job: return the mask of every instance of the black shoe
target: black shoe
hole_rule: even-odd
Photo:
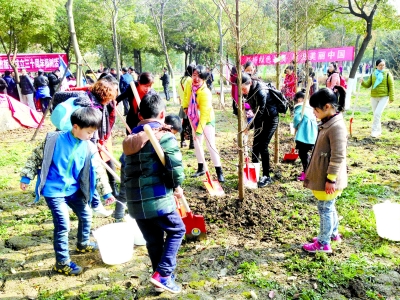
[[[222,174],[217,174],[218,181],[222,183],[226,181],[225,180],[223,174],[221,173]]]
[[[192,174],[191,178],[192,177],[198,177],[204,175],[205,175],[206,172],[203,170],[199,171],[199,169],[196,173]]]
[[[205,172],[203,163],[198,163],[198,168],[196,173],[192,174],[191,178],[192,177],[198,177],[203,175],[207,172]]]
[[[189,144],[189,149],[195,149],[194,144],[193,142]]]
[[[223,182],[225,181],[224,178],[223,174],[222,169],[221,167],[215,167],[217,175],[218,180],[219,182]]]
[[[257,184],[258,184],[258,187],[261,188],[267,186],[268,184],[272,184],[272,179],[270,177],[264,176],[262,177],[261,177]]]
[[[79,266],[74,263],[75,262],[70,261],[69,262],[64,264],[56,262],[55,266],[53,268],[54,271],[60,273],[64,274],[68,276],[75,276],[81,274],[83,270],[82,267]]]

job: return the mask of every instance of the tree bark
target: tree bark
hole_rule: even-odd
[[[364,8],[359,6],[356,1],[356,5],[360,8],[360,13],[354,11],[351,0],[348,0],[350,14],[363,19],[366,21],[366,26],[365,35],[363,41],[359,50],[355,58],[350,72],[349,79],[347,83],[347,90],[345,104],[346,109],[350,108],[351,102],[351,95],[357,83],[356,72],[357,74],[358,67],[361,61],[367,47],[372,38],[372,27],[374,16],[376,12],[380,0],[377,0],[374,6],[369,15],[362,9]]]
[[[120,58],[118,44],[117,26],[118,12],[118,5],[116,2],[116,0],[112,0],[113,5],[112,16],[112,23],[113,39],[113,43],[115,58],[117,74],[117,78],[119,82],[120,79]]]
[[[219,5],[219,11],[218,28],[220,40],[219,51],[220,49],[220,103],[223,107],[225,106],[224,91],[224,75],[223,68],[224,70],[223,57],[223,42],[222,23],[222,12],[223,10],[221,5]]]
[[[238,97],[238,144],[238,158],[239,162],[238,167],[238,184],[239,200],[243,200],[245,195],[243,167],[244,167],[243,138],[243,127],[242,129],[243,121],[243,113],[242,90],[241,88],[242,84],[241,61],[240,33],[240,17],[239,0],[236,0],[236,26],[234,31],[236,40],[236,61],[237,75]]]
[[[82,84],[82,56],[80,51],[78,42],[75,29],[73,13],[73,0],[67,0],[66,7],[68,18],[68,22],[70,34],[71,41],[74,49],[77,67],[76,75],[76,79],[77,87],[80,87]]]
[[[277,36],[276,51],[278,58],[280,55],[280,0],[277,0]],[[278,125],[275,132],[274,155],[274,163],[277,164],[279,160],[279,123]],[[276,87],[279,91],[280,89],[280,61],[276,61]]]
[[[152,15],[157,29],[162,46],[165,56],[167,66],[171,79],[172,83],[173,97],[173,101],[174,103],[178,103],[176,90],[175,81],[173,70],[170,61],[167,46],[165,40],[164,29],[163,24],[164,10],[166,3],[167,2],[161,2],[161,8],[160,6],[159,16],[157,16],[155,12],[153,6],[151,9]]]

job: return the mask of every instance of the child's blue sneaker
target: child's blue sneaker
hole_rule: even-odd
[[[81,245],[83,244],[78,244],[76,250],[77,252],[82,253],[94,252],[98,250],[98,246],[97,243],[93,242],[88,243],[90,244]]]
[[[74,263],[75,262],[70,261],[66,263],[62,263],[56,262],[55,266],[53,268],[54,271],[69,276],[75,276],[81,274],[83,270],[82,267],[79,266]]]
[[[150,281],[154,286],[176,294],[181,292],[181,288],[176,284],[174,279],[175,279],[173,275],[162,277],[159,272],[156,271],[152,276],[150,279]],[[157,290],[158,292],[161,290]]]

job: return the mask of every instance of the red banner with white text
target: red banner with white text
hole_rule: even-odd
[[[35,72],[41,69],[46,72],[51,72],[59,68],[60,64],[60,56],[66,64],[68,64],[67,55],[64,53],[42,53],[40,54],[17,54],[15,62],[16,66],[20,69],[25,68],[29,72]],[[9,64],[8,59],[6,54],[0,54],[0,73],[4,73],[4,71],[8,70],[13,71]]]
[[[307,57],[308,55],[308,59],[311,63],[316,62],[323,62],[346,61],[354,61],[354,46],[349,47],[327,48],[303,50],[297,52],[297,63],[305,63]],[[273,65],[278,62],[281,64],[288,64],[295,59],[295,52],[280,52],[279,58],[276,53],[266,54],[257,54],[241,56],[241,64],[243,65],[248,61],[252,61],[256,66],[265,65]]]

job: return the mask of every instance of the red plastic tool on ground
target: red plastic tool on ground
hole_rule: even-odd
[[[284,158],[283,156],[283,161],[286,162],[292,162],[296,161],[296,160],[298,157],[299,156],[295,148],[293,147],[289,153],[285,153]]]
[[[245,159],[244,174],[244,178],[245,180],[244,185],[249,188],[256,188],[258,187],[257,182],[258,184],[258,179],[257,172],[255,164],[254,163],[252,168],[249,163],[249,159],[247,156]]]

